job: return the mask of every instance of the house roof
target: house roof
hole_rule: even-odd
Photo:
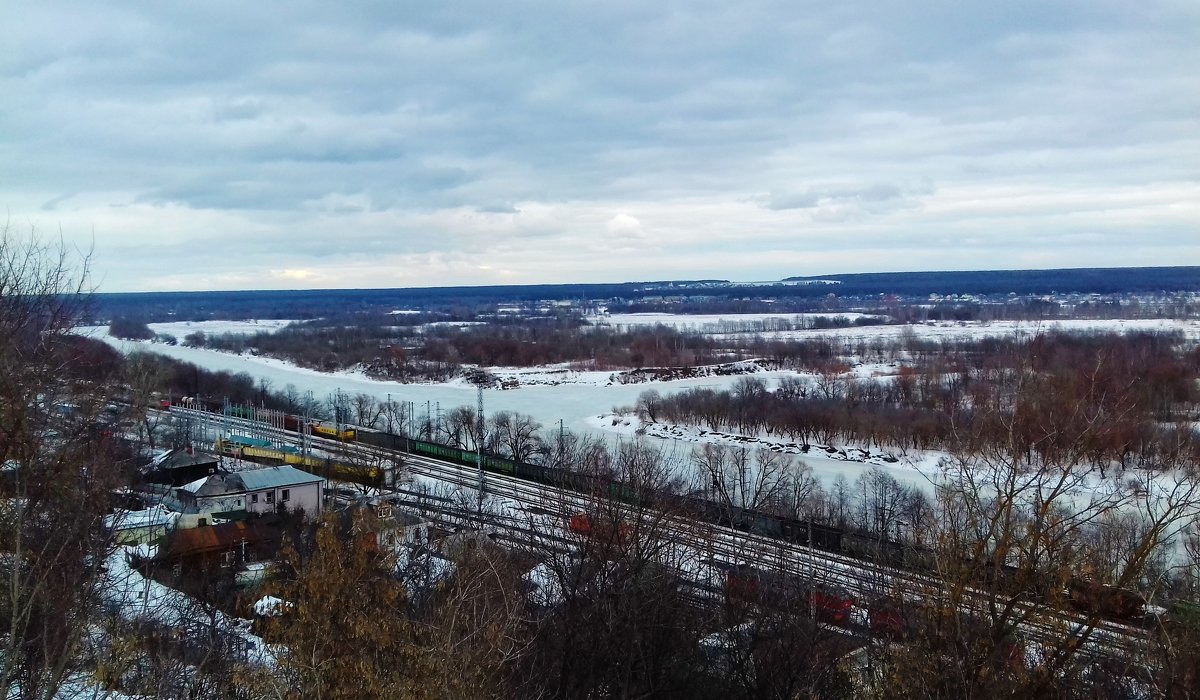
[[[191,492],[198,497],[210,497],[230,495],[275,488],[281,488],[324,481],[324,478],[287,466],[278,466],[231,473],[214,474],[189,483],[178,488]]]
[[[243,543],[255,544],[277,538],[277,532],[256,522],[237,521],[210,526],[176,530],[167,549],[162,556],[169,558],[224,551],[236,548]]]
[[[184,449],[177,449],[170,452],[154,463],[155,468],[164,470],[175,469],[204,465],[216,465],[220,462],[218,456],[194,449],[191,455]]]
[[[251,491],[269,488],[274,488],[325,481],[323,478],[297,469],[290,466],[279,466],[239,472],[234,475],[240,477],[247,490]]]
[[[149,527],[167,526],[173,524],[178,517],[178,513],[171,512],[161,505],[156,505],[148,509],[136,511],[121,510],[105,517],[106,527],[115,530],[122,530]]]

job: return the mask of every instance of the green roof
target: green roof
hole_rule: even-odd
[[[257,447],[271,447],[272,443],[268,440],[240,435],[231,435],[229,438],[230,442],[241,445]]]

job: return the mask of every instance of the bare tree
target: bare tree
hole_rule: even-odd
[[[349,399],[349,405],[353,418],[352,422],[357,425],[368,428],[375,428],[386,410],[385,405],[369,394],[363,392],[359,392]]]
[[[709,491],[732,513],[749,510],[779,511],[787,504],[791,479],[795,468],[791,456],[768,450],[752,450],[742,446],[731,447],[725,445],[707,443],[693,451],[697,487]]]
[[[469,406],[460,406],[448,411],[443,417],[442,423],[443,433],[437,438],[461,448],[470,450],[475,448],[475,435],[477,431],[475,410]]]
[[[259,406],[264,406],[269,398],[272,394],[273,381],[265,377],[260,377],[257,382],[257,401]]]
[[[0,693],[3,697],[53,698],[79,662],[80,651],[97,611],[99,583],[111,544],[103,526],[112,491],[124,482],[110,460],[108,443],[96,428],[114,391],[114,377],[92,375],[80,364],[79,341],[69,335],[81,316],[89,293],[88,255],[78,256],[65,246],[46,244],[35,235],[19,236],[5,226],[0,231],[0,463],[5,465],[7,496],[0,507],[0,550],[6,552],[0,566]]]
[[[323,420],[330,416],[331,412],[326,408],[327,404],[321,401],[314,396],[312,392],[307,392],[300,397],[299,406],[299,412],[305,417],[317,420]]]
[[[383,419],[386,423],[386,429],[393,434],[403,435],[407,435],[409,431],[407,423],[410,417],[407,403],[393,400],[382,402],[381,406]]]
[[[156,431],[163,417],[156,402],[159,388],[164,384],[166,377],[165,369],[147,353],[138,352],[129,354],[125,362],[125,380],[129,390],[128,414],[137,426],[138,442],[146,444],[151,448],[156,447]]]
[[[274,619],[267,634],[281,643],[277,667],[254,679],[263,695],[284,698],[392,698],[413,695],[414,680],[419,674],[420,653],[413,642],[413,631],[404,611],[405,591],[389,574],[394,567],[391,560],[352,536],[357,531],[357,521],[349,536],[341,532],[333,516],[327,516],[317,530],[311,551],[300,551],[293,545],[284,545],[283,564],[293,575],[275,591],[288,605],[287,614]]]
[[[288,383],[285,387],[281,397],[284,404],[284,411],[295,414],[301,411],[303,398],[294,383]]]
[[[620,444],[607,458],[590,457],[585,468],[596,468],[595,490],[584,495],[561,493],[561,501],[549,500],[538,512],[552,515],[530,514],[540,529],[561,528],[572,543],[570,549],[537,553],[544,584],[554,593],[540,597],[538,635],[529,672],[533,692],[550,697],[654,697],[673,692],[688,696],[692,655],[699,625],[679,586],[675,571],[696,565],[694,549],[678,546],[681,525],[673,516],[668,495],[679,485],[673,473],[681,466],[650,444],[638,441]]]
[[[787,486],[787,501],[791,508],[793,517],[811,519],[819,517],[818,508],[824,499],[824,493],[819,479],[815,476],[811,467],[802,460],[788,460],[785,466],[785,482]]]
[[[492,419],[496,443],[513,459],[520,462],[529,462],[534,454],[541,450],[542,442],[538,434],[542,426],[529,415],[504,411],[495,414]]]
[[[923,593],[919,642],[895,654],[887,667],[906,671],[885,681],[889,696],[928,697],[991,697],[996,693],[1042,695],[1067,691],[1081,693],[1105,683],[1122,684],[1130,669],[1144,662],[1144,656],[1106,648],[1107,664],[1098,664],[1083,651],[1096,646],[1094,636],[1104,616],[1117,610],[1116,596],[1154,596],[1163,547],[1181,535],[1200,505],[1192,438],[1157,445],[1150,469],[1117,477],[1088,456],[1092,446],[1120,423],[1111,418],[1112,402],[1100,413],[1093,397],[1113,400],[1111,393],[1081,391],[1076,373],[1063,385],[1065,375],[1027,363],[1012,371],[1008,390],[975,405],[973,415],[957,424],[954,455],[942,462],[937,491],[936,518],[931,523],[936,584]],[[1035,669],[1025,666],[1017,639],[1034,629],[1039,659]],[[1072,602],[1078,609],[1069,615],[1059,612]],[[937,659],[938,674],[931,675],[930,659]]]

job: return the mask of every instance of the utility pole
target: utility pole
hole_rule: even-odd
[[[312,391],[308,391],[306,397],[304,409],[304,414],[301,420],[300,430],[302,438],[302,455],[306,457],[309,455],[310,445],[311,440],[310,436],[311,425],[310,427],[311,418],[310,413],[313,401],[313,396]]]
[[[482,384],[477,386],[477,431],[476,435],[477,447],[478,489],[478,513],[482,525],[482,507],[484,495],[484,474],[482,456],[482,449],[484,438],[484,408],[483,401]]]
[[[809,579],[815,579],[815,564],[813,546],[814,546],[812,528],[812,514],[810,513],[807,519],[807,542],[809,553]]]

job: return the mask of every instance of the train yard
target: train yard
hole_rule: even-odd
[[[222,432],[216,443],[225,454],[260,461],[288,462],[330,478],[382,489],[409,507],[492,531],[509,540],[562,553],[578,545],[581,533],[572,517],[595,513],[602,505],[596,494],[623,496],[626,506],[618,512],[637,537],[649,532],[653,550],[700,598],[750,592],[759,600],[784,588],[806,589],[811,610],[823,623],[861,636],[893,636],[899,626],[893,616],[923,593],[937,592],[942,583],[930,576],[850,556],[840,550],[840,533],[821,531],[809,540],[808,529],[793,521],[771,528],[752,522],[723,522],[686,507],[650,507],[628,494],[538,473],[532,478],[509,460],[485,457],[483,470],[478,469],[472,452],[380,433],[297,430],[281,421],[212,413],[201,407],[170,407],[175,417],[197,421]],[[1032,603],[1019,603],[1011,613],[1019,638],[1032,644],[1066,640],[1085,657],[1139,657],[1153,634],[1140,626],[1083,611],[1059,610]],[[983,590],[968,590],[959,613],[982,618],[992,613],[988,596]]]

